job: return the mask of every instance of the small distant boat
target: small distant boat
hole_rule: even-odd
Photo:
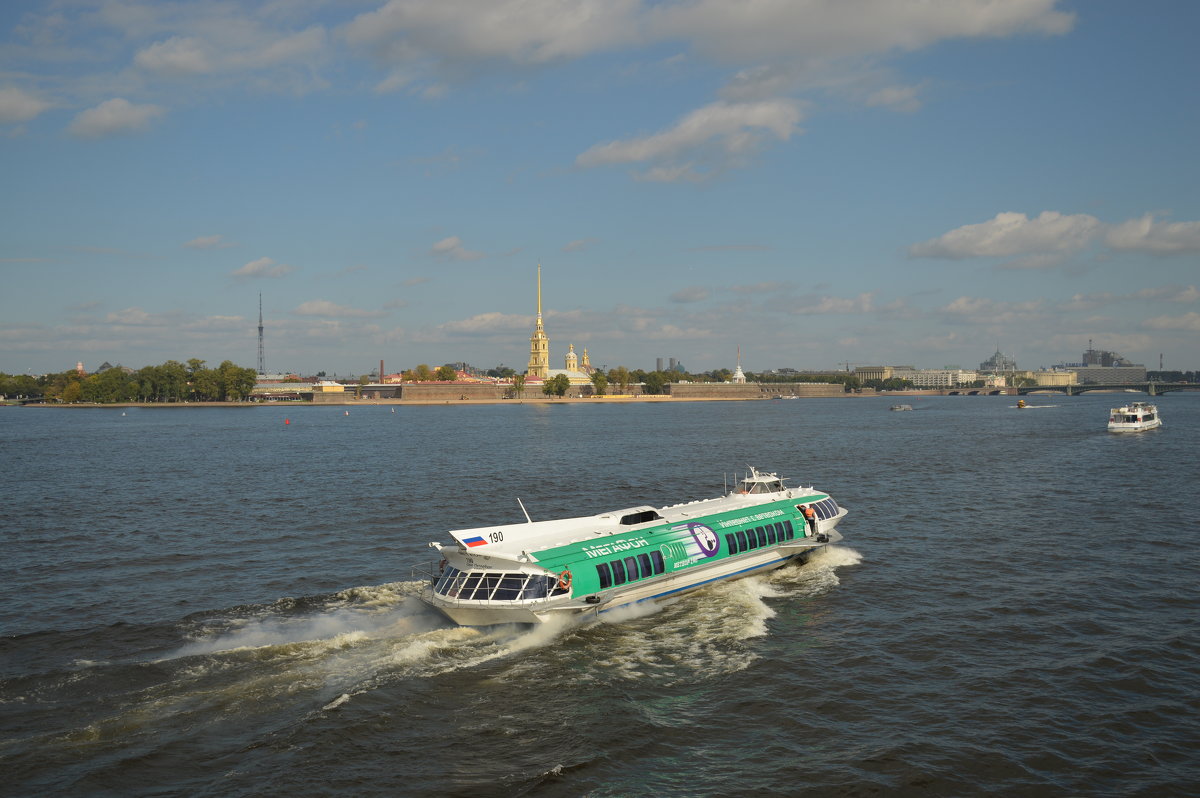
[[[1019,399],[1016,405],[1016,409],[1026,409],[1027,405],[1024,399]]]
[[[890,407],[890,411],[912,411],[913,407],[908,404],[898,404]]]
[[[1156,405],[1144,402],[1134,402],[1124,406],[1111,409],[1108,425],[1108,432],[1137,432],[1156,428],[1162,425]]]

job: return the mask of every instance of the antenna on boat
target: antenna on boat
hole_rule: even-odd
[[[533,523],[525,507],[521,501],[519,497],[517,497],[518,504],[519,504],[526,518],[528,523]]]

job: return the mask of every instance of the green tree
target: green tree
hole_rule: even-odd
[[[512,380],[514,391],[517,397],[520,398],[523,394],[526,384],[526,375],[514,374]]]
[[[217,401],[224,398],[224,386],[220,370],[216,369],[199,368],[193,372],[191,377],[192,393],[195,399],[202,401]]]
[[[596,371],[591,374],[591,379],[595,395],[600,396],[605,395],[608,381],[604,374],[600,371]]]
[[[258,376],[255,369],[240,367],[228,360],[222,362],[218,369],[223,387],[224,397],[232,401],[243,401],[250,396],[257,382]]]
[[[450,382],[457,381],[458,377],[457,371],[451,365],[443,365],[436,370],[436,379],[439,381],[445,381]]]
[[[83,400],[83,392],[80,380],[71,380],[66,383],[59,396],[59,400],[64,403],[74,403]]]
[[[668,377],[664,372],[658,371],[647,373],[643,381],[646,393],[654,395],[663,393],[663,388],[668,382]]]
[[[570,379],[564,374],[558,374],[549,381],[555,394],[560,397],[564,396],[570,387]]]
[[[161,388],[163,392],[164,401],[171,401],[175,402],[184,400],[188,394],[187,368],[182,364],[174,360],[168,360],[160,367],[162,380]]]
[[[621,393],[627,393],[629,388],[633,381],[629,370],[623,366],[610,369],[607,376],[608,382],[619,386]]]

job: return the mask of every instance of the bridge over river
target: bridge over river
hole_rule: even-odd
[[[1034,386],[1020,387],[1017,392],[1022,395],[1034,392],[1062,392],[1069,396],[1076,395],[1090,391],[1117,391],[1130,390],[1144,392],[1151,396],[1159,395],[1167,392],[1188,390],[1193,391],[1200,390],[1200,384],[1194,383],[1178,383],[1156,382],[1149,382],[1114,384],[1081,384],[1062,386]]]

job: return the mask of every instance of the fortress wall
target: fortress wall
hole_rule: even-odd
[[[771,398],[778,396],[819,397],[844,395],[843,385],[830,383],[748,383],[744,384],[722,383],[672,383],[669,387],[671,396],[679,398],[748,399],[761,398]]]
[[[456,400],[492,400],[503,399],[507,393],[511,393],[513,386],[475,383],[444,382],[439,383],[403,384],[398,396],[403,400],[433,401]],[[526,388],[525,395],[531,395],[530,391]]]

